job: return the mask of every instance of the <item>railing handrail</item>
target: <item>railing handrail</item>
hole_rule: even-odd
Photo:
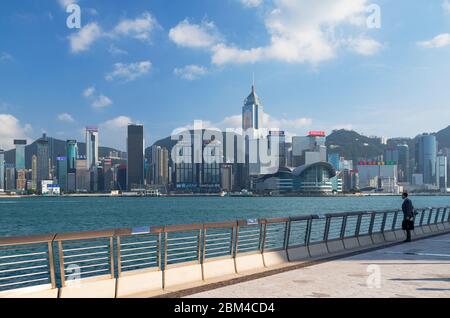
[[[86,239],[114,237],[119,236],[127,236],[132,235],[133,228],[120,228],[113,229],[94,231],[66,232],[60,233],[43,234],[23,236],[0,237],[0,246],[19,245],[50,242],[55,241],[80,240]],[[236,225],[243,226],[247,225],[248,220],[238,220],[236,221],[230,221],[206,223],[188,224],[179,224],[164,226],[158,226],[150,227],[150,234],[157,233],[195,230],[199,230],[205,228],[212,228],[231,227]],[[387,213],[400,212],[402,209],[393,209],[389,210],[373,210],[332,213],[323,214],[322,218],[330,217],[337,218],[335,217],[351,216],[363,214],[382,214]],[[320,218],[319,215],[309,214],[311,215],[302,215],[286,217],[272,218],[257,218],[258,224],[269,223],[275,223],[274,220],[296,221],[303,221]],[[450,205],[443,207],[423,207],[413,209],[416,211],[424,211],[434,209],[450,209]]]

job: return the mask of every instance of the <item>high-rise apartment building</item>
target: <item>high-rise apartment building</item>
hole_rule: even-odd
[[[128,155],[127,166],[127,190],[135,189],[139,189],[144,187],[144,130],[143,125],[130,124],[128,125],[127,144],[127,151]]]
[[[157,185],[167,185],[169,182],[169,153],[167,149],[159,146],[153,145],[151,153],[151,160],[149,166],[150,183]]]

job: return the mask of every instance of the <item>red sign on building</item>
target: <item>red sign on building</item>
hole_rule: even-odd
[[[327,134],[323,131],[310,131],[308,135],[312,137],[325,137],[326,135]]]

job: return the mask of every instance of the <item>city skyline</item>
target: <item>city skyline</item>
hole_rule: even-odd
[[[99,1],[77,0],[82,12],[82,30],[69,30],[66,25],[67,14],[61,4],[72,2],[52,0],[39,2],[29,0],[26,5],[7,2],[1,3],[0,84],[0,148],[9,149],[13,139],[35,140],[44,131],[58,139],[84,139],[84,126],[97,125],[102,133],[100,144],[125,150],[126,126],[131,122],[144,124],[146,146],[170,134],[174,128],[186,126],[198,119],[220,128],[239,127],[242,101],[248,94],[253,75],[266,115],[264,119],[266,127],[283,129],[292,134],[303,135],[311,130],[353,129],[363,134],[391,137],[412,137],[423,132],[434,132],[448,126],[447,105],[450,95],[445,85],[450,64],[448,60],[450,15],[445,1],[422,3],[379,1],[322,1],[308,8],[304,1],[270,0],[254,2],[231,0],[222,2],[198,1],[188,4],[181,2],[172,3],[135,1],[131,4],[106,4]],[[292,50],[279,52],[274,38],[291,39],[302,34],[306,27],[314,27],[309,44],[321,45],[319,51],[298,50],[302,43],[286,42]],[[370,28],[353,18],[365,19],[369,14],[365,9],[371,4],[379,5],[381,12],[381,28]],[[322,8],[315,15],[301,23],[294,23],[287,11],[305,9],[309,15]],[[334,14],[345,4],[342,17]],[[229,14],[234,16],[236,23],[229,23]]]

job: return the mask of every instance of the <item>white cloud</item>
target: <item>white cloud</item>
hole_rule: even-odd
[[[441,48],[450,45],[450,33],[444,33],[436,36],[432,39],[427,41],[423,41],[416,43],[420,46],[426,48]]]
[[[75,121],[73,117],[71,117],[73,116],[67,113],[61,113],[63,114],[58,114],[57,117],[58,120],[66,123],[73,123]]]
[[[77,32],[70,35],[69,38],[71,50],[72,53],[78,53],[89,50],[92,44],[104,35],[98,23],[93,22],[86,25]]]
[[[32,129],[29,124],[22,125],[17,118],[10,114],[0,114],[0,148],[4,149],[8,149],[13,148],[13,139],[29,139],[27,135]]]
[[[148,74],[153,64],[149,61],[140,61],[142,62],[130,63],[131,64],[118,63],[114,64],[114,70],[110,73],[106,75],[106,80],[111,81],[117,79],[123,79],[126,81],[132,81],[146,74]]]
[[[88,100],[90,101],[92,107],[98,109],[105,108],[113,104],[112,100],[108,97],[100,93],[97,93],[95,87],[88,87],[88,88],[84,90],[82,95]]]
[[[182,68],[175,68],[174,70],[174,74],[179,77],[183,79],[190,80],[194,80],[198,79],[206,74],[207,74],[207,70],[205,67],[197,65],[188,65]]]
[[[0,52],[0,61],[12,61],[13,59],[12,55],[6,52]]]
[[[112,103],[111,99],[106,96],[102,94],[99,94],[92,102],[92,107],[97,108],[104,108],[110,106]]]
[[[121,49],[117,47],[113,44],[111,45],[110,46],[108,50],[109,52],[110,53],[115,56],[124,55],[128,55],[128,51]]]
[[[101,135],[102,143],[103,145],[113,147],[122,150],[126,150],[126,144],[127,128],[128,124],[133,122],[131,118],[126,116],[120,116],[104,122],[99,125],[99,134]]]
[[[92,86],[87,88],[83,91],[83,96],[87,98],[93,96],[93,94],[94,94],[96,90],[95,87]]]
[[[128,36],[142,41],[149,42],[153,30],[160,27],[156,19],[148,12],[144,12],[141,16],[135,19],[125,19],[121,21],[115,26],[113,30],[109,32],[103,31],[99,24],[96,22],[92,22],[86,25],[77,32],[70,35],[69,37],[71,52],[74,53],[78,53],[89,50],[93,43],[102,38],[114,39],[118,37]],[[87,9],[91,15],[95,15],[96,13],[95,9]],[[119,51],[119,50],[113,48],[113,53],[119,53]],[[120,53],[124,53],[122,50]]]
[[[214,23],[205,20],[200,24],[194,24],[190,23],[188,19],[183,20],[176,26],[169,31],[169,36],[171,40],[179,46],[183,47],[198,48],[209,48],[220,41],[220,37],[217,31]]]
[[[114,29],[114,34],[124,36],[130,36],[136,39],[146,41],[150,40],[150,37],[153,30],[160,27],[156,19],[148,12],[144,12],[141,16],[135,19],[125,19],[120,22]]]
[[[64,10],[71,4],[77,3],[77,0],[57,0],[59,4]]]
[[[357,38],[351,38],[347,40],[347,46],[350,50],[355,52],[361,55],[367,55],[365,56],[373,55],[380,51],[382,49],[382,45],[378,42],[373,39],[364,37],[361,37]]]
[[[252,8],[260,6],[262,4],[263,0],[240,0],[240,1],[244,6],[245,7]]]
[[[274,0],[274,9],[267,13],[265,19],[265,27],[270,39],[268,45],[246,48],[242,48],[234,44],[227,43],[220,38],[213,22],[204,23],[200,25],[192,24],[187,20],[181,22],[169,32],[171,40],[180,46],[195,48],[208,48],[212,54],[212,63],[216,65],[250,63],[271,60],[293,63],[308,63],[315,64],[335,58],[339,48],[347,49],[362,55],[369,55],[374,54],[380,50],[382,45],[374,39],[365,34],[366,27],[368,0],[323,0],[319,1],[301,0]]]
[[[444,8],[445,13],[450,14],[450,0],[444,0],[442,4],[443,10]]]

